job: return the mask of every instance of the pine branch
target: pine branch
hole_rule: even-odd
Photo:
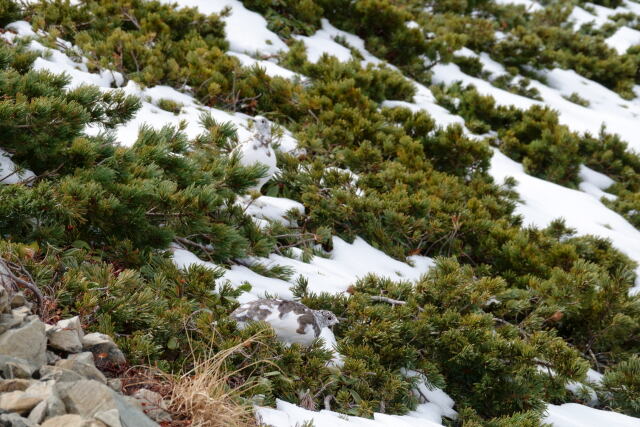
[[[213,258],[210,256],[211,252],[211,250],[206,247],[206,246],[188,239],[183,237],[175,236],[174,241],[184,247],[185,245],[195,247],[199,249],[204,252],[212,263],[214,262]]]

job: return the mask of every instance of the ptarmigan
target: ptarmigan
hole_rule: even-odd
[[[298,302],[278,299],[259,299],[242,305],[230,314],[237,321],[240,328],[244,328],[250,321],[263,321],[269,323],[273,328],[278,338],[282,341],[290,344],[297,343],[308,347],[320,334],[323,328],[337,324],[338,320],[332,312],[325,310],[313,310]]]
[[[261,178],[255,186],[250,189],[260,191],[261,187],[279,170],[276,166],[276,156],[271,144],[272,140],[271,125],[265,117],[259,116],[250,119],[255,123],[255,132],[250,139],[240,144],[236,149],[240,156],[240,163],[245,166],[251,166],[257,163],[261,163],[269,168],[265,177]]]

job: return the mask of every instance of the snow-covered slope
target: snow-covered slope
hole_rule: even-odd
[[[640,232],[619,215],[600,202],[600,197],[614,197],[603,192],[611,183],[608,178],[586,168],[582,169],[580,191],[567,188],[527,175],[520,164],[494,150],[490,172],[498,183],[510,176],[516,178],[521,201],[517,210],[528,223],[543,227],[561,216],[581,234],[591,234],[611,239],[614,245],[640,263]],[[526,108],[537,103],[544,103],[559,111],[560,121],[576,131],[597,133],[603,124],[612,132],[618,133],[634,148],[640,150],[640,135],[637,124],[640,113],[640,100],[627,101],[608,89],[569,70],[553,69],[545,73],[546,84],[534,80],[532,86],[538,89],[544,101],[537,101],[496,88],[490,82],[466,75],[454,64],[445,64],[434,67],[434,82],[448,84],[458,81],[475,85],[481,93],[493,96],[499,104]],[[186,122],[186,133],[192,138],[202,132],[198,119],[202,112],[208,112],[219,122],[232,122],[237,126],[240,140],[250,137],[246,116],[200,105],[191,95],[165,86],[142,88],[132,81],[127,82],[116,72],[89,73],[84,62],[76,62],[60,51],[47,49],[34,39],[29,46],[33,50],[50,52],[49,56],[37,59],[34,68],[67,73],[72,77],[71,88],[81,84],[93,84],[105,91],[121,86],[125,92],[139,96],[143,101],[142,107],[133,119],[115,130],[119,142],[126,145],[134,144],[140,125],[157,127]],[[401,280],[415,280],[428,271],[433,262],[428,257],[410,257],[411,265],[393,259],[359,238],[350,244],[334,236],[333,250],[326,258],[316,257],[309,262],[296,259],[273,254],[268,257],[247,261],[288,266],[294,270],[294,278],[302,276],[308,279],[310,291],[342,293],[356,280],[370,273]],[[180,6],[195,6],[205,13],[219,12],[225,7],[230,7],[226,30],[232,54],[244,64],[261,66],[271,75],[302,80],[306,78],[277,64],[273,56],[288,46],[267,28],[264,17],[246,9],[239,0],[178,0]],[[440,425],[443,416],[454,417],[453,402],[442,390],[428,388],[422,383],[423,402],[415,411],[403,416],[376,414],[372,420],[345,416],[329,411],[312,412],[280,400],[275,408],[258,408],[262,421],[275,426],[294,426],[310,420],[317,426],[423,426]],[[329,21],[323,20],[321,30],[309,37],[297,36],[307,47],[309,60],[315,62],[324,54],[335,55],[341,62],[350,60],[351,52],[333,39],[339,35],[361,53],[364,63],[379,64],[383,62],[365,50],[363,39],[333,27]],[[639,419],[575,404],[548,405],[546,421],[557,426],[640,426]],[[266,294],[292,298],[289,281],[261,276],[244,266],[238,265],[224,271],[224,278],[236,287],[250,281],[253,289],[241,297],[241,301],[248,301]],[[386,106],[403,106],[416,110],[426,110],[441,127],[453,123],[464,124],[464,120],[441,107],[427,87],[414,82],[417,92],[412,103],[401,101],[385,101]],[[298,202],[262,196],[252,203],[247,210],[257,221],[282,221],[287,211],[293,208],[305,210]],[[613,10],[595,6],[596,15],[576,6],[569,19],[577,26],[592,21],[599,25],[606,23]],[[640,42],[640,32],[623,26],[606,41],[620,51]],[[30,172],[11,174],[13,166],[8,156],[0,151],[0,178],[5,185],[30,178]],[[184,248],[174,247],[173,254],[176,264],[183,267],[196,263],[221,268],[202,260]],[[26,21],[9,25],[14,32],[1,35],[6,39],[37,36]],[[485,53],[467,51],[467,55],[476,55],[493,77],[507,72]],[[161,99],[171,99],[183,105],[178,114],[163,110],[157,106]],[[296,150],[295,140],[286,129],[280,148],[287,151]],[[588,107],[577,105],[563,98],[575,92],[590,102]],[[530,0],[509,1],[524,5],[531,10],[541,9],[542,5]],[[626,2],[623,10],[638,12],[640,5]],[[86,133],[97,134],[101,129],[89,128]],[[332,342],[333,335],[324,335]]]

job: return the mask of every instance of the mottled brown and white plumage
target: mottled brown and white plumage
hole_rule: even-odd
[[[278,299],[258,299],[242,305],[235,310],[231,315],[238,323],[240,328],[253,321],[263,321],[269,323],[275,331],[278,338],[282,341],[290,344],[297,343],[308,347],[320,334],[322,328],[337,324],[338,320],[332,312],[325,310],[312,310],[300,302]]]

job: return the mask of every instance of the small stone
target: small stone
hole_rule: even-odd
[[[143,412],[152,419],[157,422],[169,422],[173,420],[167,411],[168,407],[160,394],[144,388],[137,390],[137,391],[131,396],[139,400],[143,408]]]
[[[28,418],[32,423],[39,424],[45,419],[47,411],[47,401],[42,401],[35,406],[31,411]]]
[[[53,382],[50,381],[46,382],[39,382],[44,385],[34,386],[26,393],[37,395],[46,396],[46,399],[41,402],[32,409],[29,415],[30,420],[36,423],[41,423],[44,419],[66,414],[66,409],[64,404],[58,395],[58,391],[59,385]]]
[[[41,380],[54,380],[58,382],[70,382],[79,381],[84,379],[84,377],[78,373],[71,370],[56,366],[50,366],[46,365],[41,367],[39,371]]]
[[[77,316],[69,319],[60,320],[53,329],[48,334],[48,345],[52,348],[71,353],[77,353],[82,351],[82,346],[81,339],[83,335],[79,317]]]
[[[56,393],[48,398],[46,402],[47,406],[47,410],[46,413],[47,417],[53,417],[66,414],[66,408],[64,403]]]
[[[41,424],[41,427],[89,427],[91,421],[86,419],[80,415],[74,414],[67,414],[47,419],[44,423]]]
[[[13,328],[0,335],[0,355],[9,356],[20,358],[37,367],[46,364],[46,339],[44,323],[36,318],[32,318],[27,322],[18,327]]]
[[[31,396],[37,397],[44,401],[56,393],[54,388],[57,382],[54,381],[34,381],[25,392]]]
[[[30,379],[37,368],[31,364],[26,360],[16,357],[0,355],[0,374],[7,379],[14,379],[19,378],[26,379]]]
[[[107,379],[107,385],[113,390],[119,393],[123,392],[122,391],[122,380],[118,378],[109,378],[111,379]]]
[[[7,414],[0,414],[0,426],[13,427],[37,427],[37,424],[33,423],[26,418],[24,418],[19,415],[15,413],[9,413]]]
[[[91,351],[95,356],[108,361],[114,364],[118,365],[126,363],[126,359],[123,353],[109,336],[104,334],[95,332],[85,335],[82,339],[83,350]]]
[[[8,330],[20,325],[23,321],[26,316],[16,316],[12,313],[2,313],[0,316],[0,334],[2,334]]]
[[[2,274],[1,276],[0,274],[0,313],[4,313],[9,311],[10,309],[9,297],[7,289],[3,286]]]
[[[84,332],[82,328],[79,316],[75,316],[68,319],[63,319],[57,322],[56,325],[58,328],[65,329],[71,329],[76,330],[81,340],[84,336]]]
[[[118,410],[114,408],[106,411],[97,412],[94,416],[96,419],[102,422],[109,427],[122,427],[122,424],[120,420],[120,415]]]
[[[72,360],[92,366],[96,367],[95,366],[93,353],[89,352],[83,352],[75,354],[69,355],[67,359]]]
[[[42,399],[37,396],[32,396],[23,391],[14,391],[0,395],[0,409],[11,412],[16,412],[22,414],[28,412],[36,406]]]
[[[11,303],[10,304],[11,308],[15,308],[30,305],[25,297],[21,292],[16,292],[11,299]]]
[[[68,411],[79,414],[86,417],[93,417],[98,413],[116,409],[120,416],[120,421],[123,426],[148,427],[155,427],[159,425],[154,422],[136,407],[130,404],[119,395],[105,385],[93,380],[83,380],[72,384],[68,384],[64,389],[60,391],[60,395],[65,404]]]
[[[144,408],[140,400],[128,395],[124,395],[120,397],[125,400],[128,404],[144,412]]]
[[[81,361],[70,359],[64,359],[57,362],[55,366],[75,372],[81,375],[87,379],[96,380],[103,384],[107,384],[107,379],[95,366],[80,362]]]
[[[3,380],[0,380],[0,393],[16,391],[24,391],[30,386],[33,381],[26,379],[7,379]]]
[[[50,365],[51,365],[55,364],[58,360],[62,360],[60,359],[62,358],[55,353],[49,350],[46,351],[47,364]]]
[[[22,319],[26,319],[30,316],[32,316],[31,309],[29,306],[18,306],[20,307],[13,308],[11,311],[12,314]]]

